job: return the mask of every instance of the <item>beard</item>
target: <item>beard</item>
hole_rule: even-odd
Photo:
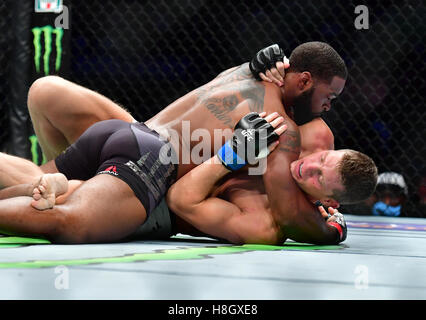
[[[314,90],[314,86],[312,88],[304,92],[294,99],[293,108],[294,120],[297,125],[302,125],[322,115],[322,113],[312,113],[312,101]]]

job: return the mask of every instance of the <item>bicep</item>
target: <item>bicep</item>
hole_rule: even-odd
[[[261,222],[256,215],[249,215],[244,213],[239,207],[232,203],[219,198],[211,197],[199,204],[193,206],[186,212],[176,213],[189,223],[204,233],[214,237],[227,240],[233,243],[242,243],[263,241],[261,234],[261,230],[259,227]]]

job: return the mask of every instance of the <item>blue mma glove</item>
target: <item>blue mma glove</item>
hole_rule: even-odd
[[[252,112],[243,117],[235,126],[233,137],[222,146],[217,155],[218,157],[226,168],[231,171],[235,171],[245,166],[247,163],[254,164],[260,159],[266,157],[269,153],[268,146],[279,139],[279,135],[274,132],[274,128],[264,119],[260,117],[258,113]]]

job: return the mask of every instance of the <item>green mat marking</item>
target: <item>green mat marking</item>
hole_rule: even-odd
[[[193,260],[211,258],[216,255],[222,255],[243,253],[257,251],[265,251],[312,250],[335,250],[343,248],[343,246],[334,245],[322,246],[291,242],[282,246],[248,244],[240,246],[226,245],[218,246],[195,247],[160,250],[152,252],[128,254],[122,256],[93,258],[54,260],[39,260],[16,262],[0,262],[0,269],[11,268],[41,268],[61,266],[86,265],[109,263],[129,263],[151,261],[178,260]],[[11,237],[16,239],[10,239],[0,238],[5,245],[16,245],[16,243],[4,243],[8,241],[13,242],[21,241],[25,244],[45,244],[50,242],[43,239]]]
[[[52,243],[49,240],[38,238],[20,237],[10,236],[2,236],[4,237],[0,237],[0,245],[7,244],[17,244],[21,245],[34,244],[48,244]]]

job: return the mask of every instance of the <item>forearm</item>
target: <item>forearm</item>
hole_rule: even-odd
[[[195,205],[199,204],[210,196],[214,189],[218,181],[228,174],[230,171],[224,167],[216,155],[211,158],[189,172],[172,185],[168,192],[167,201],[169,206],[174,207],[179,207],[183,212]]]
[[[234,243],[243,243],[249,241],[255,241],[270,242],[271,227],[275,231],[275,224],[270,222],[265,224],[265,216],[260,213],[255,219],[253,214],[247,215],[235,203],[225,200],[214,195],[216,184],[230,172],[238,170],[247,163],[252,163],[253,158],[247,155],[267,154],[262,148],[255,154],[255,148],[259,135],[255,134],[258,128],[267,129],[269,125],[274,128],[282,121],[277,118],[279,114],[273,114],[263,119],[259,114],[249,113],[240,120],[235,127],[233,138],[226,142],[215,156],[192,170],[176,182],[169,190],[167,197],[167,202],[172,211],[201,231],[219,238],[226,239]],[[286,128],[281,127],[272,131],[264,138],[268,146],[275,142],[277,138]],[[276,144],[270,148],[276,148]],[[246,149],[241,149],[242,145]]]
[[[326,223],[321,221],[317,224],[313,224],[309,226],[306,226],[287,230],[286,235],[288,238],[298,242],[314,244],[321,245],[330,245],[338,243],[338,233],[336,229]]]
[[[170,188],[167,194],[167,205],[174,213],[199,230],[204,233],[218,238],[225,239],[232,242],[239,241],[239,239],[235,232],[228,230],[226,222],[233,216],[233,211],[239,211],[235,206],[223,200],[211,196],[218,181],[223,178],[228,172],[216,155],[195,168],[182,177],[174,184]]]

